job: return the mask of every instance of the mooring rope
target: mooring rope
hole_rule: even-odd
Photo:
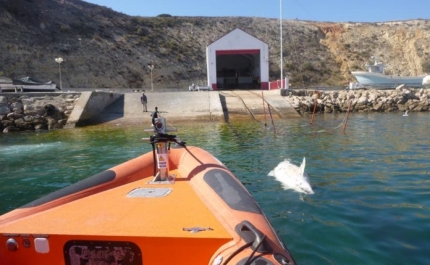
[[[272,124],[272,125],[274,129],[274,133],[276,133],[276,130],[272,115],[271,113],[271,109],[269,103],[268,105],[268,109]]]
[[[265,107],[265,102],[264,97],[263,90],[261,91],[262,95],[263,106],[264,120],[264,126],[267,126],[266,112]]]
[[[345,133],[345,131],[349,115],[352,103],[352,100],[350,100],[350,104],[349,105],[348,110],[344,124],[343,131],[344,135]]]

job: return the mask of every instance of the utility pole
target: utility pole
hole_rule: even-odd
[[[56,60],[55,61],[58,63],[59,67],[59,71],[60,83],[60,90],[62,90],[62,84],[61,69],[61,63],[63,62],[63,58],[59,57],[54,59]]]
[[[151,75],[151,91],[153,91],[153,77],[152,73],[154,68],[154,65],[152,64],[148,64],[148,68],[150,69]]]

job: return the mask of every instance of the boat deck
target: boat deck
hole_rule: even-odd
[[[116,236],[159,237],[205,237],[208,233],[211,237],[231,239],[229,235],[212,213],[193,190],[189,182],[179,176],[177,172],[173,172],[176,176],[176,182],[157,183],[152,185],[150,177],[124,185],[117,188],[92,195],[83,200],[77,200],[9,224],[1,228],[10,233],[54,234]],[[191,227],[212,228],[205,233],[191,233],[183,230]],[[31,230],[28,230],[28,223],[32,223]],[[164,214],[160,215],[161,210]]]
[[[225,264],[244,264],[251,259],[257,264],[290,264],[292,257],[283,247],[276,234],[257,204],[240,182],[222,163],[205,150],[196,147],[178,148],[170,148],[168,157],[159,152],[157,161],[159,176],[168,176],[168,180],[154,180],[154,153],[150,152],[92,176],[31,202],[0,217],[0,232],[3,242],[0,252],[0,263],[5,265],[38,264],[54,265],[105,264],[141,265],[146,264]]]
[[[131,253],[144,263],[153,264],[168,264],[175,256],[180,260],[187,260],[192,264],[200,264],[205,261],[221,246],[231,241],[232,237],[219,221],[196,193],[190,180],[181,177],[176,170],[170,173],[177,176],[174,182],[152,183],[152,177],[146,178],[105,191],[91,195],[82,200],[75,200],[1,226],[0,233],[11,235],[19,235],[23,238],[47,238],[49,242],[48,251],[53,254],[52,260],[62,259],[67,252],[65,259],[72,265],[79,255],[75,249],[89,249],[91,254],[102,253],[102,249],[117,248],[127,254]],[[33,250],[23,248],[21,253],[23,261],[26,252],[30,255],[34,255]],[[35,264],[41,264],[43,255],[35,255]],[[189,253],[189,249],[199,249],[198,253]]]

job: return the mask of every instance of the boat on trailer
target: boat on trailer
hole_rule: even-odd
[[[417,88],[422,87],[425,75],[415,76],[408,76],[390,75],[384,74],[385,64],[380,62],[376,56],[372,56],[371,58],[375,63],[366,65],[368,71],[352,71],[351,74],[357,79],[358,83],[351,83],[361,87],[358,88],[364,88],[391,89],[403,84],[407,87]]]
[[[162,117],[155,122],[150,138],[143,138],[152,145],[152,151],[45,196],[0,216],[0,265],[42,264],[47,265],[103,265],[120,264],[124,265],[179,264],[243,265],[248,264],[274,265],[296,264],[292,256],[252,196],[226,166],[210,153],[198,147],[187,145],[169,132]]]
[[[20,90],[24,92],[55,92],[57,89],[60,90],[56,85],[54,82],[50,81],[44,82],[45,81],[40,81],[30,77],[23,77],[25,78],[17,79],[13,79],[13,83],[15,87],[16,86],[18,90]]]

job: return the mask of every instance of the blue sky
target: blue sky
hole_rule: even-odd
[[[258,17],[269,18],[280,18],[280,3],[282,2],[282,19],[293,19],[319,21],[342,22],[378,22],[417,19],[430,19],[430,0],[85,0],[87,2],[110,8],[114,10],[128,15],[135,16],[153,17],[162,14],[169,14],[173,16],[200,16],[209,17],[232,16]]]

